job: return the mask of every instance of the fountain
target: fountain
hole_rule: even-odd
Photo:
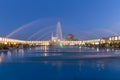
[[[12,37],[12,36],[20,31],[25,29],[26,28],[27,28],[36,24],[39,24],[41,20],[37,20],[33,21],[20,27],[16,29],[7,35],[5,36],[8,38]]]
[[[61,23],[59,22],[57,23],[56,36],[54,38],[53,32],[51,37],[52,41],[52,45],[55,45],[61,47],[59,48],[64,48],[61,42],[62,38],[62,34]]]
[[[50,26],[55,24],[52,22],[54,20],[50,19],[44,18],[46,19],[41,19],[35,20],[26,24],[21,26],[14,30],[10,33],[5,36],[5,37],[10,38],[16,38],[24,40],[29,40],[33,39],[33,37],[37,35],[39,33],[46,30],[53,28],[53,26]],[[36,33],[36,32],[38,29],[39,31]]]
[[[62,40],[62,34],[61,23],[59,22],[58,21],[57,26],[56,37],[60,40]]]
[[[28,38],[27,40],[29,40],[33,38],[35,36],[41,33],[42,32],[53,28],[53,26],[50,26],[46,27],[42,29],[41,29],[38,31],[34,33],[29,37]],[[38,39],[37,38],[37,40],[38,40]]]

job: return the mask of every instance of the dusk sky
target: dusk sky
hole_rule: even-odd
[[[81,39],[90,39],[97,38],[106,37],[114,35],[119,35],[120,33],[120,0],[0,0],[0,36],[5,36],[7,35],[16,29],[21,27],[34,21],[39,20],[41,21],[36,23],[35,23],[30,27],[25,28],[22,30],[15,33],[16,35],[11,36],[11,37],[23,39],[27,39],[33,34],[41,29],[45,26],[56,26],[53,24],[57,24],[57,21],[60,21],[62,26],[63,34],[63,36],[65,36],[70,33],[74,34],[76,38]],[[54,28],[53,29],[49,29],[50,33],[49,31],[48,34],[52,34],[51,33]],[[37,27],[35,27],[37,23],[38,24]],[[46,34],[43,35],[47,35],[46,30],[45,32]],[[36,39],[39,39],[37,36],[36,37]],[[40,36],[41,36],[41,34],[37,34]],[[39,25],[39,29],[38,27]]]

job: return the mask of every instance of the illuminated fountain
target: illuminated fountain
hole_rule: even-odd
[[[51,22],[54,20],[48,19],[40,19],[33,21],[27,24],[21,26],[14,30],[10,33],[5,36],[7,38],[16,38],[24,40],[33,40],[34,38],[34,40],[38,37],[44,34],[42,33],[45,33],[45,31],[51,31],[52,33],[53,28],[54,22]],[[52,30],[50,30],[51,28]],[[40,33],[41,35],[39,35]]]
[[[61,23],[59,22],[57,23],[56,36],[54,38],[53,32],[51,37],[53,46],[55,43],[55,45],[61,47],[59,48],[63,48],[63,46],[61,42],[63,38],[62,39],[62,34]]]
[[[5,36],[8,38],[12,37],[14,35],[22,30],[23,30],[36,24],[39,24],[41,20],[37,20],[33,21],[20,27],[16,29],[7,35]]]
[[[59,22],[58,21],[57,26],[56,37],[59,39],[57,40],[62,40],[62,34],[61,23]]]
[[[30,34],[30,38],[29,36],[27,40],[29,40],[36,36],[36,35],[43,34],[40,32],[44,32],[48,30],[49,32],[51,28],[52,29],[55,27],[51,26],[47,26],[49,27],[46,27],[42,29],[40,29],[40,30],[36,32],[31,35]],[[39,39],[40,38],[36,39],[39,40]]]

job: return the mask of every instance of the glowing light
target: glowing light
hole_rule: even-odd
[[[56,42],[56,40],[53,41]]]
[[[60,42],[60,48],[64,48],[64,47]]]
[[[46,53],[44,53],[45,58],[47,56],[49,55]]]
[[[95,42],[96,45],[100,44],[98,43],[100,42]]]
[[[115,36],[115,40],[118,40],[117,36]]]
[[[15,41],[13,44],[16,45]]]
[[[4,44],[7,44],[7,42],[4,42]]]

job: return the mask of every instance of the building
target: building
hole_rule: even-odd
[[[108,38],[110,39],[108,40],[112,41],[116,41],[120,40],[120,36],[112,36]]]
[[[108,40],[106,39],[93,39],[89,40],[84,40],[83,43],[94,44],[96,45],[104,43]]]

